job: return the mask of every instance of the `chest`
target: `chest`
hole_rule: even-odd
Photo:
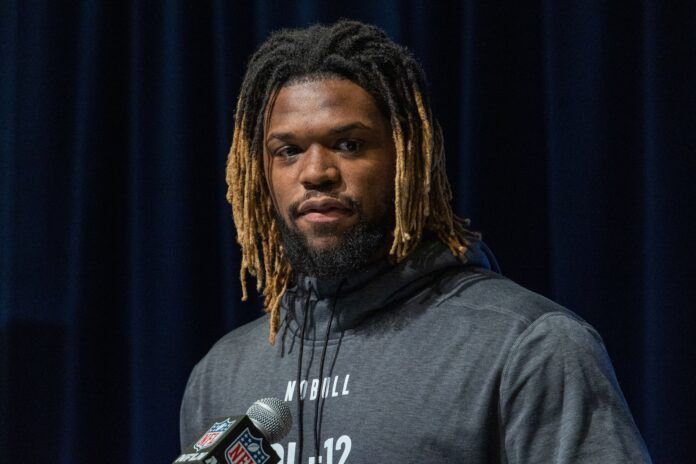
[[[301,365],[297,345],[282,354],[278,352],[252,364],[239,366],[227,373],[228,391],[217,398],[220,410],[242,411],[258,398],[272,396],[287,401],[293,415],[293,426],[289,435],[274,447],[285,464],[335,464],[373,462],[461,462],[461,456],[468,456],[467,462],[491,462],[497,453],[498,443],[496,368],[480,354],[461,346],[447,348],[434,342],[405,343],[366,337],[351,337],[339,342],[309,344],[303,345]]]

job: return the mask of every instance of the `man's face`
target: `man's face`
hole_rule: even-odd
[[[320,253],[342,247],[357,230],[389,230],[393,225],[393,188],[396,156],[390,126],[373,99],[363,88],[348,80],[329,79],[293,84],[281,88],[273,105],[264,136],[264,171],[284,234],[284,242],[288,233],[302,238],[309,252]],[[390,235],[381,233],[379,247],[369,251],[373,254],[386,255],[385,243]]]

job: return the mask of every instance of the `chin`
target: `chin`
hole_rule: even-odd
[[[341,243],[341,237],[333,235],[332,236],[314,237],[308,237],[307,240],[309,247],[317,251],[324,251],[338,247]]]

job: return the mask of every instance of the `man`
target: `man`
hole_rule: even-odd
[[[452,213],[440,129],[430,110],[422,71],[408,51],[392,42],[378,28],[344,20],[333,25],[281,31],[272,35],[251,58],[240,94],[227,174],[228,193],[242,251],[241,279],[244,287],[247,272],[256,278],[269,315],[237,329],[220,340],[194,370],[187,386],[181,410],[181,446],[188,446],[217,417],[241,412],[257,398],[276,395],[296,410],[292,433],[275,448],[285,463],[455,462],[480,463],[637,463],[651,461],[628,410],[599,335],[577,315],[491,271],[494,261],[476,233]],[[263,334],[270,326],[270,340]]]

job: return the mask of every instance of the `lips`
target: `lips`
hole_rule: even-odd
[[[322,198],[320,199],[310,199],[302,203],[298,209],[298,216],[312,222],[327,222],[336,220],[343,216],[352,214],[352,209],[348,207],[338,200],[331,198]]]

